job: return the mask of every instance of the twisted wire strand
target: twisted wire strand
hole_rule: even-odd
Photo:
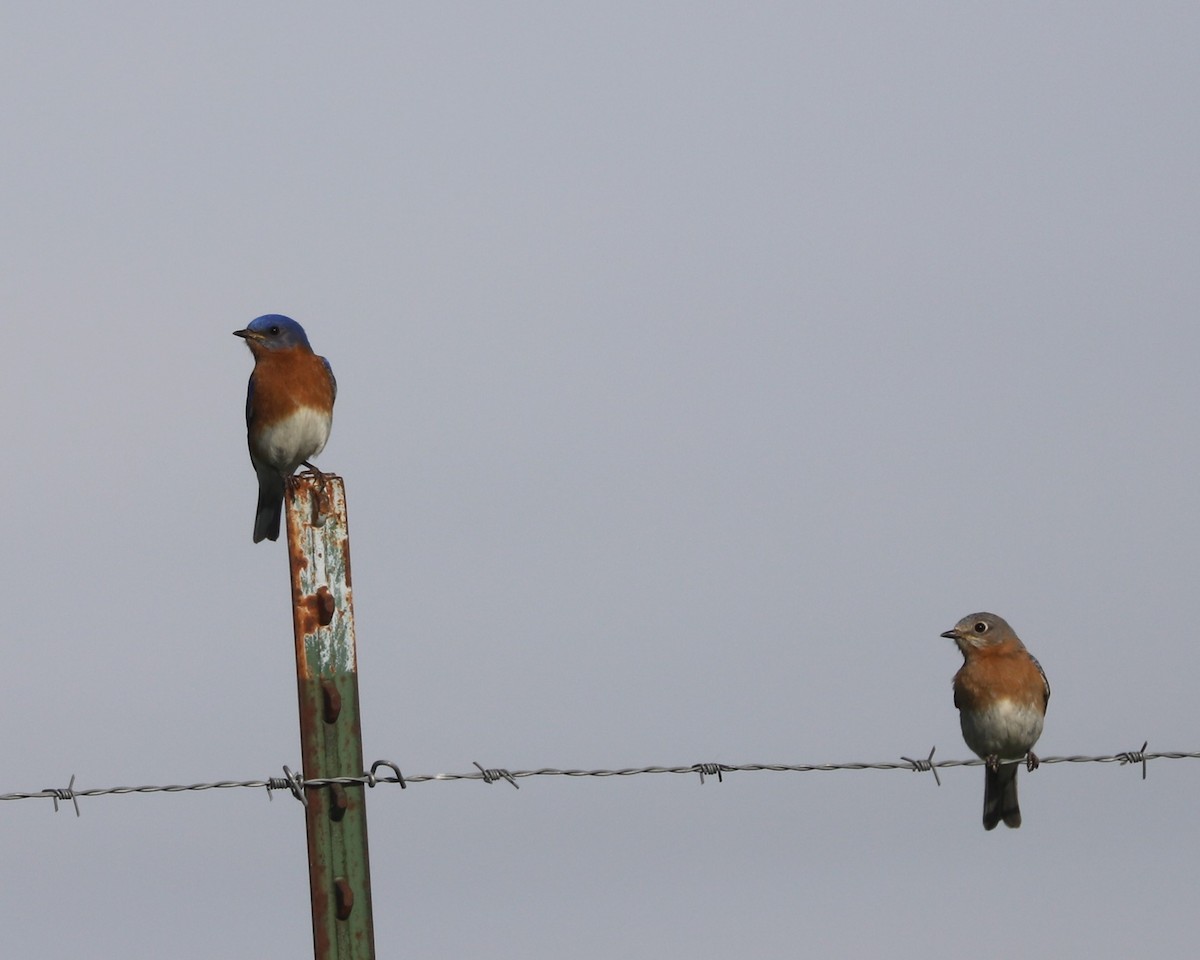
[[[237,789],[266,789],[269,799],[275,790],[289,790],[295,798],[306,804],[306,790],[333,785],[374,787],[380,784],[398,784],[402,789],[416,783],[480,780],[488,784],[504,781],[519,789],[518,779],[537,777],[596,778],[664,774],[698,774],[702,784],[708,776],[722,782],[725,774],[739,772],[820,772],[876,770],[905,770],[911,772],[931,772],[940,786],[939,768],[983,766],[986,761],[976,758],[961,760],[934,760],[935,747],[923,760],[903,757],[898,761],[821,763],[817,764],[754,763],[730,764],[709,762],[670,766],[648,766],[613,769],[577,769],[543,768],[524,770],[485,767],[475,762],[475,772],[404,775],[397,764],[387,760],[377,760],[361,775],[306,780],[284,765],[284,777],[250,780],[228,780],[187,784],[124,786],[76,789],[74,774],[66,787],[0,794],[0,800],[51,799],[57,812],[60,802],[70,801],[79,817],[79,799],[112,795],[174,793]],[[1141,766],[1142,779],[1146,779],[1146,766],[1149,760],[1200,759],[1200,752],[1149,752],[1145,741],[1140,749],[1105,755],[1070,755],[1039,758],[1040,764],[1116,763],[1122,766],[1134,764]],[[388,767],[394,776],[378,776],[380,767]],[[1002,763],[1026,763],[1023,758]]]

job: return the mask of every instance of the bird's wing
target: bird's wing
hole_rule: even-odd
[[[1038,670],[1043,681],[1045,697],[1045,703],[1048,704],[1051,692],[1051,688],[1045,673],[1039,661],[1032,654],[1028,654],[1030,659]]]
[[[246,420],[248,427],[251,421],[253,409],[254,381],[253,374],[248,381],[246,401]]]
[[[332,401],[336,401],[337,389],[337,383],[330,364],[326,358],[321,357],[321,359],[329,378],[332,390]]]

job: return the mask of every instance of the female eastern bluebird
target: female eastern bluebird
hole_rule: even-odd
[[[278,540],[285,483],[301,465],[317,470],[308,460],[322,451],[329,436],[337,385],[328,360],[313,353],[301,324],[285,316],[264,314],[233,335],[244,338],[255,360],[247,391],[246,414],[249,452],[260,483],[253,541]]]
[[[1016,787],[1017,763],[1000,764],[1002,760],[1026,758],[1031,771],[1039,764],[1032,748],[1040,737],[1051,688],[1037,659],[1031,655],[1004,619],[989,613],[976,613],[965,617],[941,636],[955,641],[965,661],[954,677],[954,702],[960,713],[960,725],[967,746],[986,762],[983,826],[990,831],[1002,820],[1010,829],[1022,825]]]

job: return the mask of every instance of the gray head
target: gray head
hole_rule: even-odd
[[[965,654],[968,648],[977,649],[995,645],[1007,641],[1020,642],[1010,626],[1003,618],[991,613],[980,612],[971,614],[961,619],[954,628],[942,633],[942,637],[953,640]]]

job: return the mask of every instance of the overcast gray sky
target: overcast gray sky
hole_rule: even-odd
[[[10,4],[0,16],[0,102],[5,120],[2,244],[6,662],[0,790],[264,778],[300,761],[284,545],[250,542],[256,490],[241,422],[250,355],[230,333],[266,311],[293,315],[332,363],[341,386],[332,437],[319,464],[346,477],[366,752],[414,774],[506,767],[897,760],[901,755],[967,759],[949,686],[961,657],[939,634],[976,609],[1003,614],[1042,661],[1054,687],[1042,755],[1197,748],[1197,477],[1200,8],[1193,4],[159,4]],[[983,832],[979,768],[942,773],[744,773],[702,785],[695,776],[423,784],[372,791],[368,806],[379,957],[1012,957],[1193,956],[1200,763],[1158,761],[1147,777],[1115,765],[1054,765],[1020,777],[1024,827]],[[0,806],[3,953],[12,957],[302,957],[312,950],[302,808],[289,797],[246,791],[85,799],[82,819],[37,800]]]

